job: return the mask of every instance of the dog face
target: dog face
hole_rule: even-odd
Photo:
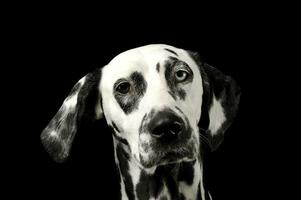
[[[186,51],[169,46],[159,45],[152,45],[138,48],[124,52],[113,59],[108,65],[103,68],[102,79],[100,85],[100,89],[102,96],[102,101],[103,111],[108,124],[114,128],[115,133],[118,137],[127,141],[134,158],[145,167],[151,167],[155,165],[194,159],[198,153],[199,146],[198,123],[201,113],[201,106],[194,106],[202,104],[202,96],[203,92],[201,75],[197,65]]]
[[[214,146],[219,146],[224,131],[228,128],[234,117],[236,112],[240,94],[239,88],[233,80],[214,68],[201,62],[190,52],[167,45],[149,45],[130,50],[118,55],[107,65],[101,69],[87,75],[76,84],[59,111],[41,135],[42,141],[48,151],[58,161],[62,161],[68,156],[70,147],[79,123],[86,118],[104,118],[114,130],[114,139],[126,146],[132,157],[142,168],[150,168],[155,166],[178,162],[195,160],[199,154],[201,138],[206,138]],[[206,135],[200,135],[200,129],[206,129]]]
[[[134,158],[145,167],[191,159],[195,158],[198,153],[199,139],[197,126],[201,113],[201,106],[196,107],[195,105],[201,105],[203,91],[201,74],[196,64],[186,51],[168,46],[151,45],[130,50],[123,53],[114,58],[108,65],[104,67],[100,87],[102,98],[103,111],[108,124],[114,128],[115,133],[118,137],[126,140],[129,145]]]

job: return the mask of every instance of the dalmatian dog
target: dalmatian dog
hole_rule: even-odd
[[[61,162],[67,159],[75,136],[81,123],[87,120],[104,120],[112,130],[115,160],[120,179],[120,199],[125,200],[146,200],[151,199],[170,200],[206,200],[212,198],[204,183],[203,174],[203,154],[204,145],[214,150],[221,144],[225,132],[233,121],[237,112],[240,96],[240,88],[234,80],[215,68],[203,62],[196,53],[174,47],[169,45],[153,44],[129,50],[118,55],[104,67],[86,75],[76,83],[60,109],[41,134],[41,140],[44,146],[55,161]]]

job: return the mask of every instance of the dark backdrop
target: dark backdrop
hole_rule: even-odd
[[[275,145],[266,122],[269,117],[265,114],[273,111],[269,106],[267,95],[276,93],[275,82],[271,83],[266,75],[272,76],[276,68],[270,63],[268,47],[273,47],[271,36],[265,29],[271,23],[255,16],[253,12],[242,9],[238,10],[234,9],[221,13],[214,9],[201,16],[205,9],[181,10],[164,10],[156,9],[145,19],[140,17],[143,11],[131,15],[130,19],[123,19],[129,13],[113,11],[104,14],[94,11],[82,13],[78,10],[69,14],[69,9],[42,10],[18,16],[14,23],[9,24],[8,51],[13,53],[8,62],[9,71],[2,76],[9,76],[8,87],[4,98],[14,105],[6,107],[11,111],[5,116],[10,119],[8,133],[11,139],[1,141],[8,156],[8,161],[3,162],[6,188],[10,195],[21,195],[25,197],[69,197],[67,198],[81,197],[85,199],[104,198],[110,199],[116,196],[116,187],[111,135],[103,124],[95,125],[87,131],[81,131],[75,139],[70,159],[66,163],[58,164],[52,161],[41,145],[39,135],[59,108],[74,84],[87,73],[108,63],[117,54],[129,49],[143,45],[155,43],[163,43],[199,52],[205,61],[236,79],[242,89],[240,109],[236,120],[226,133],[224,142],[218,150],[209,155],[208,163],[209,169],[206,173],[209,178],[209,187],[214,199],[260,199],[269,181],[278,175],[268,164],[275,156],[270,147]]]

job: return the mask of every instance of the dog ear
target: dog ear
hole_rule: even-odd
[[[81,79],[75,84],[70,93],[64,101],[62,105],[59,110],[41,134],[41,139],[42,143],[47,151],[56,162],[61,162],[65,161],[69,154],[72,143],[80,125],[89,121],[93,121],[99,119],[103,117],[103,112],[101,106],[101,98],[99,89],[99,85],[101,76],[101,71],[102,70],[98,69],[93,72],[88,74]]]
[[[238,110],[238,106],[240,101],[241,90],[236,81],[229,76],[225,75],[219,70],[207,64],[202,62],[198,55],[190,52],[190,54],[195,61],[198,65],[201,73],[203,84],[203,96],[202,111],[201,118],[198,125],[200,129],[201,134],[205,134],[205,138],[207,138],[209,145],[213,151],[217,149],[222,142],[224,137],[225,132],[233,122]]]

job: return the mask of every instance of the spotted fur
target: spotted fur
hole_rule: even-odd
[[[108,125],[112,129],[115,160],[120,182],[120,198],[124,200],[146,200],[150,199],[171,200],[207,200],[212,198],[204,181],[203,170],[204,170],[203,161],[204,147],[210,146],[214,151],[222,141],[224,133],[233,121],[238,108],[240,90],[235,81],[218,70],[202,62],[197,55],[188,51],[171,46],[158,44],[145,46],[129,50],[118,55],[104,67],[87,75],[76,84],[57,113],[44,130],[41,135],[42,142],[49,153],[58,162],[64,161],[68,157],[74,137],[80,125],[98,119],[105,119]],[[165,116],[173,116],[181,126],[174,140],[164,139],[153,135],[152,127],[158,125],[153,120]],[[177,69],[184,69],[188,76],[183,82],[175,78]],[[129,90],[119,91],[115,89],[122,80],[129,84]]]

